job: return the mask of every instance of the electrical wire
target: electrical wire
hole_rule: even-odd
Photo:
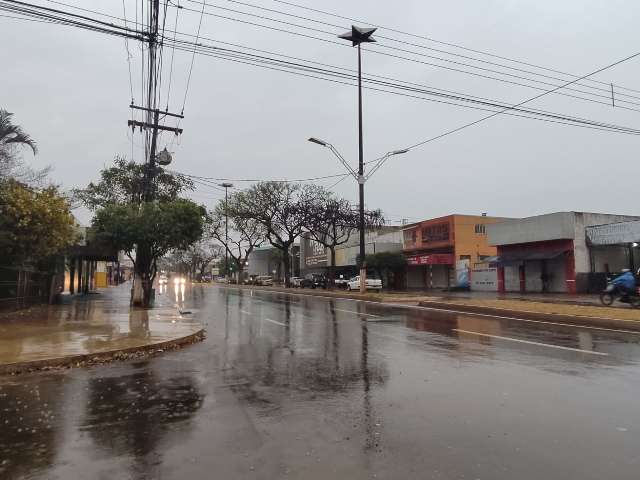
[[[576,78],[577,75],[512,58],[504,56],[497,55],[493,53],[463,46],[455,43],[438,40],[428,36],[411,33],[387,26],[334,13],[298,4],[285,0],[272,0],[273,2],[333,17],[352,22],[364,24],[414,38],[452,47],[466,51],[483,55],[543,70]],[[640,93],[640,90],[626,87],[617,84],[613,84],[618,88],[633,92]],[[593,79],[585,79],[590,82],[610,86],[610,83]]]

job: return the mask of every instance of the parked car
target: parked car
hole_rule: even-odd
[[[327,279],[324,275],[320,274],[308,274],[300,281],[300,287],[305,288],[313,288],[311,289],[320,288],[327,288]]]
[[[304,280],[300,277],[291,277],[290,280],[291,287],[296,288],[300,288],[301,286],[301,281]]]
[[[376,290],[380,291],[382,288],[382,281],[379,279],[371,278],[367,277],[365,283],[366,281],[366,290]],[[360,277],[356,276],[351,279],[348,283],[348,291],[360,290]]]
[[[339,288],[347,289],[348,288],[349,280],[344,278],[335,278],[334,281],[335,286]]]
[[[273,278],[270,276],[259,276],[255,278],[255,283],[256,285],[265,286],[269,286],[273,285]]]

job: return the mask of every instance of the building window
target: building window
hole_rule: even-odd
[[[475,233],[478,234],[485,235],[486,233],[486,228],[485,224],[476,224],[475,227]]]
[[[471,259],[471,255],[460,255],[459,258],[461,260],[469,260]]]
[[[449,227],[449,223],[444,223],[440,224],[431,225],[427,226],[422,229],[422,243],[426,244],[434,242],[445,242],[449,241],[450,237]]]
[[[417,239],[417,231],[415,228],[414,230],[410,230],[404,231],[404,239],[405,243],[410,244],[415,244]]]

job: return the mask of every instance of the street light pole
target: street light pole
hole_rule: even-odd
[[[229,271],[228,256],[228,239],[229,241],[228,234],[228,189],[234,186],[230,183],[223,183],[219,185],[225,188],[225,271],[226,269],[225,276],[228,276]]]
[[[353,46],[357,46],[358,50],[358,124],[359,156],[358,173],[359,195],[359,222],[360,244],[359,252],[361,261],[360,274],[360,293],[366,293],[366,272],[365,249],[365,230],[364,207],[364,186],[365,180],[364,176],[363,143],[363,126],[362,103],[361,47],[361,43],[365,43],[376,42],[371,36],[376,29],[374,28],[364,28],[352,26],[351,31],[341,35],[338,37],[346,40],[351,41]]]
[[[361,69],[361,47],[358,43],[358,122],[359,144],[359,164],[358,173],[359,195],[359,223],[360,245],[359,252],[361,261],[360,274],[360,293],[366,293],[366,269],[365,250],[364,207],[364,171],[363,148],[363,130],[362,107],[362,92]]]

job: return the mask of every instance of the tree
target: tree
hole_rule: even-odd
[[[365,258],[367,267],[373,269],[381,279],[383,283],[383,287],[388,287],[389,280],[388,282],[389,273],[398,271],[404,268],[407,264],[406,257],[400,252],[390,252],[380,252],[373,254],[368,254]]]
[[[152,287],[157,271],[157,260],[172,250],[185,250],[193,243],[199,240],[203,231],[203,220],[206,214],[205,209],[186,199],[178,199],[170,202],[147,202],[140,204],[111,204],[97,211],[93,221],[98,236],[118,250],[122,250],[133,261],[135,274],[139,280],[134,287],[142,290],[142,305],[146,307],[150,305]],[[137,295],[134,289],[134,300]]]
[[[91,182],[85,189],[76,189],[72,192],[87,208],[93,210],[113,204],[139,203],[143,200],[145,180],[144,176],[147,165],[128,161],[116,155],[113,166],[102,170],[100,174],[100,181],[96,183]],[[182,175],[169,172],[157,166],[153,184],[153,198],[160,202],[175,200],[183,191],[194,190],[194,184],[190,179]]]
[[[75,190],[74,194],[90,209],[96,212],[95,222],[104,237],[109,240],[114,247],[124,251],[133,259],[133,249],[135,248],[133,304],[148,307],[151,299],[152,285],[157,269],[157,260],[171,250],[178,249],[186,249],[201,236],[206,212],[203,207],[199,207],[191,201],[180,199],[179,195],[182,191],[193,189],[193,183],[185,177],[168,172],[159,167],[154,173],[152,186],[154,202],[143,202],[146,165],[140,165],[116,156],[113,166],[102,170],[98,184],[90,183],[87,188]]]
[[[196,278],[201,281],[205,273],[206,268],[215,260],[221,257],[223,250],[223,246],[213,243],[210,239],[204,238],[190,246],[187,250],[180,252],[182,261],[186,267],[191,278]]]
[[[255,248],[260,246],[265,240],[265,228],[259,220],[243,216],[239,214],[246,201],[244,192],[235,192],[228,199],[228,209],[226,200],[220,201],[211,215],[209,227],[205,235],[210,235],[223,245],[236,268],[239,282],[241,280],[248,258]],[[230,228],[227,241],[226,223],[227,214]]]
[[[66,198],[53,186],[41,189],[30,187],[15,180],[11,179],[0,183],[0,255],[2,261],[6,262],[23,264],[28,263],[36,263],[61,252],[73,243],[77,236],[75,220],[70,212],[69,204]]]
[[[40,185],[48,174],[49,168],[39,170],[35,170],[27,166],[18,155],[18,152],[21,147],[29,147],[35,156],[37,152],[37,143],[19,126],[14,124],[12,121],[13,114],[3,109],[0,109],[0,181],[12,178],[29,185]]]
[[[286,287],[290,287],[290,248],[309,222],[309,217],[312,203],[317,196],[321,194],[322,188],[315,185],[307,185],[279,182],[261,182],[253,186],[244,193],[233,207],[229,206],[229,213],[240,218],[257,220],[264,228],[266,237],[270,244],[277,248],[282,253]]]
[[[351,235],[359,229],[359,212],[348,200],[337,198],[330,192],[320,188],[311,205],[308,217],[308,222],[305,226],[314,239],[330,251],[330,261],[328,267],[329,286],[333,288],[335,279],[335,269],[336,247],[349,241]],[[381,211],[365,211],[365,228],[369,229],[381,226],[385,223]]]

